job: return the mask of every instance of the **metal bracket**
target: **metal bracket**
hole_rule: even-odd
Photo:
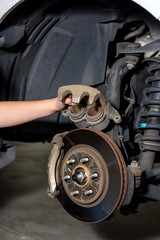
[[[59,191],[57,189],[56,172],[56,168],[58,161],[60,158],[61,154],[61,150],[63,146],[63,137],[68,133],[66,132],[64,133],[63,133],[55,135],[53,139],[52,138],[53,148],[49,157],[48,168],[48,182],[49,184],[48,195],[53,198],[56,198],[59,193]]]

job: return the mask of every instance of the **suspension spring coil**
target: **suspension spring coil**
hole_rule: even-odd
[[[138,123],[136,123],[136,128],[143,130],[143,135],[141,134],[137,134],[134,140],[140,144],[140,148],[143,152],[144,151],[148,150],[154,152],[160,151],[160,58],[153,57],[145,60],[146,63],[146,60],[149,64],[148,72],[152,75],[146,79],[146,83],[151,85],[151,86],[145,89],[143,93],[145,97],[145,98],[141,103],[141,109],[139,113],[138,112],[138,117],[137,119]]]

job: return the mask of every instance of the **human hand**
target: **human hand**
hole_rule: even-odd
[[[66,107],[66,105],[74,105],[76,104],[72,103],[72,99],[70,98],[66,98],[62,101],[59,101],[57,97],[56,99],[56,107],[57,111],[61,111],[65,109]]]

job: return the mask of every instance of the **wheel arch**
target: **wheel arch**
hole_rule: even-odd
[[[23,2],[28,0],[12,0],[8,1],[2,0],[0,11],[0,23],[4,20],[7,15],[14,10],[17,6],[21,4]]]
[[[0,25],[4,19],[17,7],[24,2],[30,1],[28,0],[11,0],[7,1],[5,0],[1,0],[2,2],[1,1],[0,14]],[[157,4],[158,0],[154,0],[152,1],[152,6],[148,6],[145,2],[146,1],[140,0],[134,0],[132,1],[136,3],[140,6],[141,6],[149,12],[155,17],[158,18],[160,17],[157,12]],[[153,4],[153,1],[154,1],[155,4]]]

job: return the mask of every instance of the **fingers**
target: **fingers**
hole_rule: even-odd
[[[68,108],[68,105],[72,106],[75,105],[72,101],[72,99],[70,98],[66,98],[62,101],[58,100],[58,98],[56,98],[56,103],[55,108],[56,106],[56,111],[62,111]]]
[[[74,105],[76,104],[72,103],[72,99],[71,98],[67,98],[65,99],[64,99],[63,103],[66,105]]]

